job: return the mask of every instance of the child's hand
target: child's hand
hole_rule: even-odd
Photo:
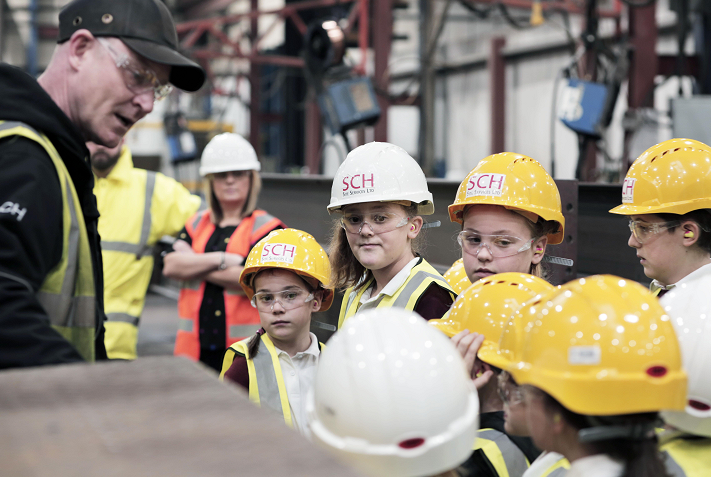
[[[475,333],[471,333],[466,329],[451,338],[453,343],[457,348],[464,360],[467,370],[471,377],[477,389],[480,389],[486,385],[493,375],[493,371],[483,369],[482,363],[477,358],[477,353],[485,338],[483,334]]]

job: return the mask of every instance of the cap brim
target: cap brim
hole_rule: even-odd
[[[130,48],[137,53],[148,59],[157,63],[171,66],[169,82],[178,88],[185,91],[192,92],[199,90],[205,82],[206,74],[201,66],[171,48],[150,41],[132,38],[126,38],[122,37],[121,40]]]

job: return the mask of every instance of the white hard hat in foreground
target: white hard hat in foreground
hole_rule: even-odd
[[[310,429],[315,441],[354,467],[371,476],[407,477],[432,475],[455,468],[470,456],[478,429],[478,396],[458,351],[446,336],[430,326],[418,314],[395,308],[370,310],[354,316],[331,339],[320,360],[314,387],[307,397],[307,412]]]
[[[661,414],[667,423],[684,431],[697,435],[711,437],[711,302],[708,294],[711,289],[711,274],[706,273],[678,285],[665,294],[660,301],[665,310],[670,317],[678,338],[684,366],[688,376],[687,406],[685,411],[666,411]],[[704,273],[700,270],[694,273]]]

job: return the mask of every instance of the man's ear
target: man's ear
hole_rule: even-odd
[[[79,69],[82,63],[86,60],[89,53],[93,48],[97,48],[99,44],[95,37],[86,29],[80,29],[73,34],[67,42],[68,52],[67,51],[70,66],[75,70]]]

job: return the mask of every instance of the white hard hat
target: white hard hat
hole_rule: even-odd
[[[306,408],[308,422],[314,440],[343,460],[368,475],[396,477],[432,475],[455,468],[470,456],[477,435],[479,405],[478,396],[458,351],[446,336],[427,324],[418,314],[396,308],[368,310],[351,318],[331,339],[320,360],[314,386],[307,395]]]
[[[240,135],[232,133],[223,133],[214,137],[206,146],[202,154],[199,172],[201,176],[213,173],[248,170],[260,171],[261,165],[254,149],[248,141]]]
[[[708,294],[711,289],[711,271],[705,272],[698,270],[703,274],[677,286],[666,293],[660,300],[662,305],[673,323],[679,341],[684,366],[688,376],[687,406],[685,412],[677,411],[663,411],[662,416],[668,424],[693,434],[711,437],[711,300]],[[707,264],[706,269],[710,268]]]
[[[358,147],[350,152],[337,171],[333,182],[330,203],[328,207],[329,213],[334,213],[346,205],[367,202],[410,201],[418,205],[418,214],[429,215],[434,213],[433,197],[429,191],[424,173],[418,164],[404,149],[389,143],[372,142]]]

